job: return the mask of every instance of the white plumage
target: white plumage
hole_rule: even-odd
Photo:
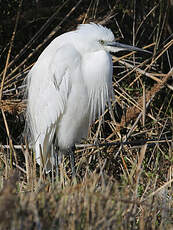
[[[124,45],[114,42],[114,36],[111,30],[105,27],[91,23],[87,24],[79,25],[76,31],[68,32],[54,39],[42,53],[28,75],[28,93],[27,116],[28,127],[30,130],[32,143],[35,149],[37,162],[40,163],[40,148],[44,158],[44,162],[47,162],[47,169],[50,169],[50,162],[54,162],[51,156],[52,145],[57,145],[62,152],[67,152],[77,143],[87,136],[89,126],[96,117],[104,112],[106,103],[109,103],[112,95],[112,60],[109,51],[114,52],[124,49],[139,50],[138,48]]]

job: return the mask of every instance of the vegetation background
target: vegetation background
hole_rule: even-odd
[[[169,230],[173,229],[173,113],[173,97],[172,92],[173,72],[172,68],[173,58],[173,0],[134,0],[130,1],[110,0],[48,0],[35,0],[31,1],[21,0],[0,0],[0,7],[0,79],[1,83],[0,92],[0,220],[0,229],[100,229],[145,230],[164,229]],[[100,127],[97,120],[91,128],[88,139],[78,146],[75,153],[76,159],[77,181],[72,180],[68,159],[64,158],[64,166],[59,179],[53,174],[44,176],[43,168],[36,165],[33,152],[28,149],[23,133],[25,116],[26,100],[23,96],[26,87],[23,83],[29,70],[45,47],[57,36],[65,32],[75,29],[78,24],[88,22],[100,23],[112,29],[117,39],[124,43],[146,48],[151,51],[153,55],[122,52],[113,57],[114,65],[114,72],[113,81],[115,98],[112,102],[115,119],[112,119],[108,110],[104,113],[104,121]],[[97,137],[99,143],[93,145]]]

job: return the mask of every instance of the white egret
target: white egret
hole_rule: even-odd
[[[58,146],[61,153],[69,153],[71,156],[71,162],[74,173],[74,157],[72,151],[73,146],[87,136],[88,130],[91,123],[96,117],[103,113],[105,109],[105,105],[110,103],[110,99],[113,95],[112,84],[112,78],[113,66],[111,56],[109,52],[117,52],[122,50],[145,51],[136,47],[122,44],[115,41],[114,35],[111,30],[98,24],[91,23],[79,25],[75,31],[65,33],[54,39],[42,53],[28,75],[28,92],[27,119],[28,127],[30,130],[31,139],[36,153],[36,159],[39,164],[41,159],[40,150],[42,154],[47,171],[51,169],[51,164],[55,164],[52,154],[55,150],[54,145]]]

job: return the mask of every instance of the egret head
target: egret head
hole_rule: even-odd
[[[120,43],[115,41],[115,38],[113,32],[109,29],[103,26],[98,24],[91,23],[89,24],[83,24],[79,25],[76,31],[78,36],[80,36],[82,42],[81,44],[79,40],[78,47],[82,47],[82,51],[92,52],[100,50],[104,50],[108,52],[116,53],[117,52],[126,50],[127,51],[138,51],[147,52],[151,53],[148,51],[146,51],[137,47],[124,44]]]

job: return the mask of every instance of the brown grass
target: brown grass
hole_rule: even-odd
[[[171,1],[153,1],[150,5],[148,0],[140,5],[135,1],[127,3],[115,2],[104,3],[104,8],[102,1],[90,1],[65,1],[42,7],[42,2],[38,0],[38,15],[31,15],[27,8],[29,3],[23,3],[23,11],[18,10],[14,13],[16,17],[14,29],[11,29],[11,43],[2,45],[8,47],[1,54],[2,59],[1,80],[0,102],[1,114],[0,126],[1,130],[0,140],[2,144],[0,148],[0,230],[17,229],[100,229],[145,230],[164,229],[169,230],[173,229],[173,144],[172,137],[173,117],[172,74],[171,63],[173,62],[172,51],[171,23],[170,18],[172,7]],[[26,107],[26,102],[23,98],[25,89],[22,85],[28,72],[45,46],[56,36],[66,31],[72,30],[80,23],[91,21],[99,22],[117,32],[116,37],[126,38],[128,43],[132,42],[140,47],[142,46],[153,51],[153,55],[139,56],[133,53],[114,58],[115,62],[114,83],[115,98],[112,102],[113,110],[110,114],[106,109],[103,122],[96,121],[90,129],[89,136],[81,145],[77,145],[77,149],[75,153],[76,162],[77,180],[72,180],[68,157],[64,159],[64,166],[61,170],[61,176],[57,177],[55,172],[45,175],[42,168],[36,164],[34,153],[29,149],[26,141],[19,141],[19,136],[23,129],[23,124],[20,118]],[[115,121],[116,113],[115,101],[123,108],[123,114],[120,123]],[[30,29],[21,47],[19,42],[23,41],[23,27]],[[34,16],[37,20],[33,24]]]

